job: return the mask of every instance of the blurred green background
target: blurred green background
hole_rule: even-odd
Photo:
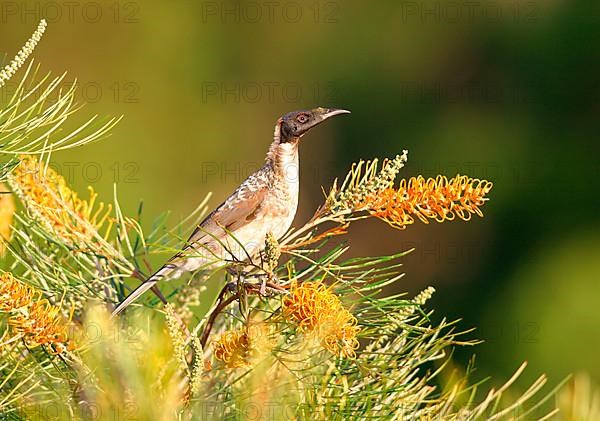
[[[411,226],[398,232],[378,221],[356,224],[348,237],[351,255],[372,255],[416,248],[405,260],[406,276],[396,288],[414,293],[430,284],[438,290],[433,303],[437,317],[462,318],[459,326],[478,328],[469,336],[486,340],[482,345],[457,352],[456,359],[465,364],[472,352],[477,354],[478,378],[492,376],[501,383],[526,359],[531,364],[523,381],[546,371],[555,384],[571,372],[588,371],[600,382],[600,259],[599,176],[600,4],[573,0],[465,2],[408,1],[346,2],[112,1],[90,2],[3,1],[0,7],[0,51],[12,57],[44,16],[50,25],[34,56],[44,71],[69,72],[68,79],[79,79],[79,100],[88,102],[78,119],[94,114],[126,116],[108,140],[53,156],[54,165],[82,192],[90,184],[108,201],[115,181],[125,210],[133,213],[142,198],[146,225],[163,211],[173,209],[174,221],[191,211],[208,192],[215,192],[209,204],[214,207],[263,161],[276,118],[287,111],[321,105],[344,107],[353,112],[310,133],[301,146],[302,189],[296,226],[309,217],[322,200],[321,186],[327,187],[359,158],[390,157],[408,148],[410,162],[402,176],[466,175],[493,180],[496,185],[484,210],[486,218],[463,222]]]

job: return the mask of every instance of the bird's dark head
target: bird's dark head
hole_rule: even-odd
[[[278,122],[280,135],[280,142],[287,142],[297,140],[305,134],[311,129],[331,117],[342,114],[349,114],[350,111],[332,108],[323,108],[319,107],[311,110],[301,110],[288,113],[281,117]]]

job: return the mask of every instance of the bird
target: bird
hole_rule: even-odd
[[[232,194],[197,226],[181,250],[152,275],[144,281],[112,311],[112,316],[116,316],[148,290],[152,289],[165,302],[156,284],[163,279],[173,280],[179,278],[182,274],[202,269],[216,269],[234,262],[247,261],[258,254],[264,248],[265,238],[269,234],[279,240],[290,228],[297,210],[299,193],[299,154],[298,149],[300,141],[310,130],[334,116],[351,113],[346,109],[317,107],[317,108],[290,112],[277,119],[272,140],[263,166],[246,178]]]

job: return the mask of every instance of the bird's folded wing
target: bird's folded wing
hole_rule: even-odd
[[[187,243],[189,245],[195,244],[197,245],[212,241],[216,239],[222,239],[229,235],[235,236],[235,231],[249,223],[256,217],[257,212],[262,205],[268,190],[268,186],[264,185],[260,186],[254,185],[243,184],[224,202],[201,222],[191,235]]]

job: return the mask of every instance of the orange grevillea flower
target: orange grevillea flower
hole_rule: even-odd
[[[22,338],[31,348],[40,345],[53,345],[56,353],[64,352],[68,341],[67,334],[67,325],[60,315],[60,309],[52,305],[45,299],[39,299],[41,294],[38,290],[15,279],[11,273],[0,273],[0,312],[11,314],[8,323],[11,332],[5,332],[3,339],[9,336],[8,343]]]
[[[111,206],[104,207],[104,202],[95,207],[97,195],[90,186],[90,198],[86,200],[79,198],[77,194],[68,187],[65,179],[55,171],[40,164],[34,156],[24,156],[9,178],[9,183],[25,204],[30,211],[47,225],[48,229],[64,240],[69,242],[86,241],[92,238],[95,234],[106,222],[111,223],[109,217]]]
[[[376,195],[365,196],[361,201],[355,204],[356,208],[366,210],[394,227],[401,229],[414,222],[415,217],[425,223],[434,220],[440,222],[452,220],[457,217],[463,220],[469,220],[473,214],[484,216],[480,208],[487,200],[486,196],[494,185],[489,181],[470,178],[466,176],[457,176],[449,180],[444,175],[426,179],[421,176],[401,180],[399,188],[391,187],[386,189]]]
[[[270,348],[269,330],[267,325],[263,323],[258,323],[236,330],[225,331],[217,340],[213,342],[214,355],[216,359],[223,362],[227,367],[232,368],[247,366],[251,365],[251,357],[261,355]]]
[[[351,358],[356,356],[355,351],[360,346],[356,337],[360,330],[356,319],[344,306],[332,290],[320,282],[307,282],[301,283],[293,282],[289,290],[290,294],[283,298],[283,312],[285,317],[297,325],[301,331],[314,334],[324,348],[336,355]]]

